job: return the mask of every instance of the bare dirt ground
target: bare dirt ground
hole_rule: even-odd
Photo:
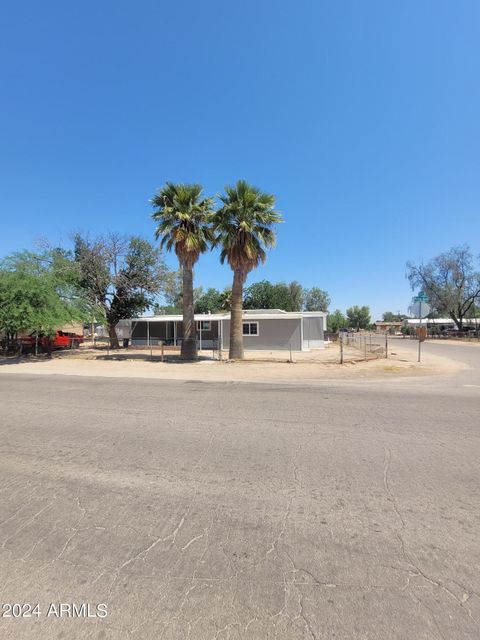
[[[161,362],[159,353],[154,351],[153,359],[146,350],[137,350],[101,352],[85,349],[74,352],[57,353],[51,361],[44,358],[27,358],[18,362],[14,359],[4,360],[0,373],[67,375],[163,379],[176,380],[275,382],[301,382],[343,377],[376,377],[454,373],[468,366],[463,363],[428,353],[423,354],[422,363],[417,363],[417,355],[411,344],[403,344],[401,340],[395,340],[390,347],[389,358],[365,360],[362,351],[352,348],[345,348],[345,364],[339,365],[340,354],[338,345],[333,343],[324,349],[293,353],[293,362],[287,362],[290,354],[283,352],[249,352],[247,361],[239,362],[212,360],[212,351],[200,353],[201,358],[198,362],[186,363],[170,355],[169,361]]]

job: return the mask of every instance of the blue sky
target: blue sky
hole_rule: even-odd
[[[31,246],[39,236],[67,244],[72,231],[137,233],[152,238],[149,198],[167,180],[202,183],[212,195],[240,176],[275,194],[286,221],[279,229],[277,247],[250,279],[292,280],[329,290],[333,308],[369,303],[375,316],[388,309],[405,311],[412,295],[405,277],[405,260],[427,259],[453,245],[468,242],[477,255],[480,251],[480,3],[476,0],[355,1],[283,0],[123,1],[44,2],[4,0],[0,4],[0,204],[2,215],[0,254]],[[223,287],[231,282],[231,273],[214,254],[203,256],[196,271],[196,285]]]

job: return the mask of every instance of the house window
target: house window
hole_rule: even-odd
[[[197,325],[198,330],[206,331],[210,331],[211,327],[211,322],[209,321],[199,321],[198,320]]]
[[[258,322],[244,322],[243,325],[243,336],[258,336],[259,332],[258,331]]]

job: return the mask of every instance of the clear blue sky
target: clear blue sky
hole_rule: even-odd
[[[480,3],[476,0],[335,1],[227,0],[141,0],[27,1],[3,0],[0,7],[0,204],[2,215],[0,254],[31,246],[40,235],[67,244],[72,230],[133,232],[152,238],[149,198],[165,180],[201,182],[209,194],[242,177],[275,194],[286,221],[279,230],[278,246],[251,279],[292,280],[329,290],[333,308],[369,303],[375,316],[388,309],[405,311],[412,295],[405,279],[405,260],[427,258],[457,243],[468,242],[476,254],[480,249]],[[202,257],[195,274],[197,285],[222,287],[230,283],[232,274],[211,255]]]

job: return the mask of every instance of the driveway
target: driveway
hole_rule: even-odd
[[[1,639],[36,639],[241,640],[359,640],[477,640],[480,636],[480,493],[479,488],[480,420],[478,348],[428,344],[425,349],[440,349],[475,366],[454,376],[324,381],[309,385],[231,383],[1,374],[0,551],[1,603],[38,603],[38,616],[0,619]]]

